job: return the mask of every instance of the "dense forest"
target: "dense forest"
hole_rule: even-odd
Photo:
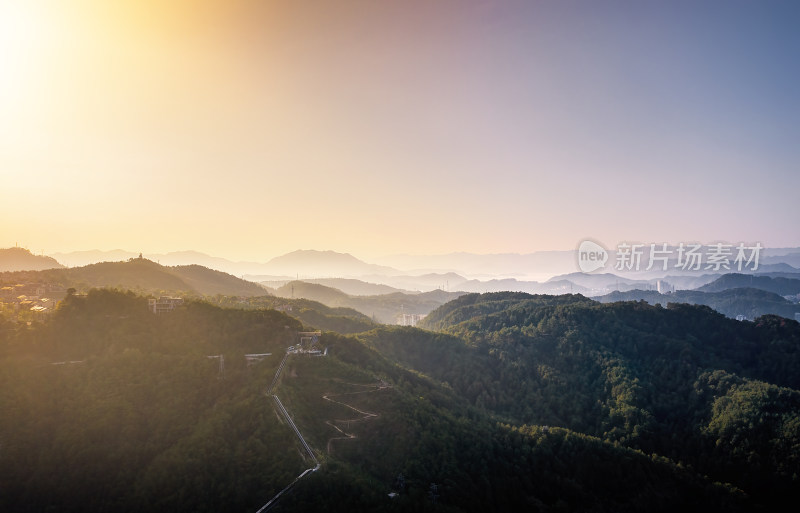
[[[670,304],[665,308],[640,302],[599,304],[578,296],[528,296],[502,293],[464,296],[435,311],[424,323],[444,330],[425,343],[394,330],[369,335],[373,345],[386,348],[396,358],[413,366],[425,361],[427,373],[449,384],[475,406],[515,422],[562,426],[652,454],[662,455],[720,481],[729,482],[766,501],[785,499],[796,495],[800,465],[800,323],[780,317],[767,315],[752,322],[737,322],[700,305]],[[467,364],[474,367],[468,374],[460,372]],[[464,380],[464,374],[481,378]]]
[[[307,302],[308,311],[327,322],[341,322],[353,336],[326,330],[319,341],[327,356],[290,354],[273,387],[321,464],[279,499],[272,511],[734,511],[773,510],[781,501],[796,500],[800,470],[800,325],[780,317],[763,317],[752,323],[733,321],[705,307],[683,305],[651,306],[641,302],[601,304],[579,296],[533,296],[516,292],[463,296],[434,310],[423,329],[377,326],[351,310],[327,309]],[[216,298],[215,304],[194,299],[164,315],[149,313],[146,299],[129,292],[95,289],[84,295],[70,295],[46,323],[13,323],[0,319],[0,511],[255,511],[312,464],[266,392],[288,347],[314,322],[271,309],[282,305]],[[249,353],[272,353],[257,362],[244,358]],[[294,300],[292,313],[305,308]]]

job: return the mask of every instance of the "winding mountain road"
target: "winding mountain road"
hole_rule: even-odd
[[[333,437],[328,440],[326,450],[329,455],[331,452],[331,443],[336,440],[352,440],[358,437],[355,434],[349,433],[340,428],[337,424],[344,424],[348,430],[351,423],[362,422],[378,418],[379,414],[362,410],[346,403],[332,399],[332,397],[338,397],[372,393],[391,387],[382,381],[379,385],[367,385],[348,383],[348,385],[363,387],[368,387],[371,389],[362,391],[337,394],[326,394],[322,396],[323,399],[346,407],[361,415],[362,416],[352,419],[332,419],[324,422],[333,428],[344,436],[338,437]]]

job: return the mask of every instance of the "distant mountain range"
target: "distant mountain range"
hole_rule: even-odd
[[[542,280],[554,275],[567,273],[576,270],[576,262],[575,251],[542,251],[525,254],[504,253],[496,254],[477,254],[461,252],[438,255],[396,255],[375,259],[378,263],[418,273],[432,273],[453,272],[477,278],[495,277]]]
[[[266,264],[272,273],[277,274],[293,275],[302,274],[308,277],[348,277],[361,276],[369,274],[402,274],[401,272],[390,267],[370,264],[358,259],[347,253],[340,253],[332,251],[298,250],[272,259]]]
[[[507,254],[481,255],[463,253],[435,256],[405,256],[377,260],[393,266],[365,262],[349,254],[332,251],[300,250],[273,258],[266,263],[236,262],[193,251],[148,255],[149,259],[141,260],[137,254],[121,250],[76,252],[55,255],[70,266],[92,260],[108,261],[75,267],[56,274],[57,281],[81,287],[120,287],[143,291],[181,291],[203,295],[260,296],[271,292],[278,296],[304,298],[320,302],[330,307],[348,307],[383,323],[394,323],[403,314],[425,314],[441,304],[463,293],[514,292],[555,295],[569,293],[599,298],[603,301],[642,299],[655,303],[681,302],[704,304],[730,316],[744,315],[751,318],[764,312],[793,317],[795,308],[792,303],[800,292],[800,270],[790,265],[800,258],[800,249],[764,250],[764,262],[756,273],[693,272],[652,275],[645,273],[575,273],[574,251],[541,252],[524,255]],[[37,256],[22,248],[0,249],[0,270],[59,270],[61,264],[51,257]],[[541,281],[529,280],[524,277],[558,269],[569,271]],[[668,291],[674,288],[673,294],[661,295],[655,290]],[[753,290],[771,293],[778,297],[756,294]],[[440,299],[421,293],[438,292]],[[427,267],[435,272],[422,272]],[[417,271],[407,270],[418,265]]]
[[[495,278],[514,278],[524,281],[528,280],[543,281],[555,276],[573,273],[578,270],[576,250],[564,250],[562,251],[540,251],[524,254],[503,253],[493,254],[455,253],[440,255],[396,255],[374,259],[376,263],[402,269],[412,274],[453,272],[478,279]],[[644,245],[641,270],[619,272],[615,270],[616,252],[613,248],[608,248],[608,261],[605,268],[607,272],[622,275],[629,279],[642,280],[661,279],[668,275],[678,275],[695,276],[706,273],[705,268],[699,272],[685,271],[677,272],[675,256],[670,259],[667,272],[657,268],[647,271],[649,245]],[[761,253],[758,272],[800,272],[800,248],[764,248]],[[674,252],[676,248],[667,248]],[[733,268],[722,271],[730,272]]]
[[[640,300],[665,305],[671,302],[707,305],[730,317],[741,315],[750,318],[769,313],[792,318],[800,308],[795,304],[800,293],[800,271],[784,263],[768,264],[770,268],[788,268],[790,272],[667,275],[660,280],[668,283],[659,290],[675,288],[674,293],[658,294],[659,279],[641,279],[609,273],[566,273],[542,282],[507,278],[478,280],[453,272],[410,275],[394,268],[367,263],[349,254],[330,251],[300,250],[275,258],[264,264],[239,264],[258,265],[269,274],[247,276],[256,279],[266,278],[257,284],[207,266],[224,267],[232,262],[191,251],[160,255],[157,262],[120,250],[105,252],[82,252],[73,254],[66,261],[71,263],[88,258],[126,258],[122,261],[98,263],[65,269],[51,257],[37,256],[22,248],[0,249],[0,269],[7,269],[0,277],[2,283],[51,282],[83,290],[95,287],[112,287],[154,294],[167,293],[253,297],[271,294],[285,298],[303,298],[319,302],[331,308],[350,308],[378,322],[394,324],[405,314],[423,315],[464,293],[513,292],[554,295],[577,294],[596,298],[602,302]],[[294,280],[290,274],[306,276],[321,273],[323,268],[341,276]],[[483,260],[514,263],[514,255],[489,255]],[[467,254],[458,254],[464,262],[478,262]],[[195,260],[191,265],[164,265]],[[356,275],[364,278],[343,277]],[[38,270],[20,271],[25,268]]]
[[[604,271],[588,274],[578,272],[576,251],[545,251],[526,254],[485,254],[458,253],[422,256],[403,255],[380,258],[367,262],[350,254],[331,251],[299,250],[261,262],[237,262],[194,251],[184,251],[161,254],[144,254],[146,258],[168,266],[197,264],[255,281],[285,282],[296,279],[356,279],[401,290],[418,291],[440,290],[479,292],[513,290],[534,293],[585,292],[591,294],[600,294],[616,290],[655,287],[657,280],[665,280],[678,289],[694,289],[732,270],[722,267],[716,273],[703,268],[697,271],[684,271],[671,265],[668,270],[618,271],[614,268],[615,252],[609,252],[609,261]],[[757,274],[800,273],[792,264],[800,265],[800,248],[764,249]],[[106,261],[121,261],[137,257],[138,253],[120,250],[59,253],[52,255],[58,262],[71,267]]]
[[[146,258],[167,266],[175,266],[196,264],[240,276],[247,275],[268,276],[274,279],[297,278],[300,274],[303,278],[356,277],[372,274],[403,274],[402,272],[388,267],[366,263],[347,253],[340,253],[332,251],[298,250],[272,259],[265,263],[253,262],[238,262],[219,257],[215,257],[196,251],[183,251],[160,254],[143,254]],[[93,263],[122,261],[138,257],[139,253],[120,250],[104,251],[92,250],[67,253],[56,253],[51,256],[68,267],[89,265]]]
[[[303,282],[316,284],[337,289],[346,294],[354,296],[367,296],[387,294],[398,292],[409,292],[409,291],[382,284],[372,283],[356,279],[348,278],[321,278],[317,279],[303,280]],[[283,286],[293,280],[264,280],[252,279],[259,277],[245,276],[246,279],[258,282],[271,289],[275,289]]]
[[[402,314],[411,314],[424,315],[445,303],[465,293],[461,292],[447,292],[439,290],[413,294],[398,292],[388,294],[365,296],[348,295],[340,290],[315,283],[300,281],[292,281],[272,291],[275,295],[286,298],[303,298],[317,301],[331,307],[342,307],[351,308],[379,322],[389,324],[396,324]]]

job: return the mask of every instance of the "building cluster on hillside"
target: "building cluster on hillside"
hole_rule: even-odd
[[[177,306],[184,304],[184,299],[179,297],[162,296],[157,299],[148,299],[148,307],[151,312],[157,314],[172,312]]]
[[[794,303],[800,303],[800,294],[795,294],[793,295],[786,295],[782,296],[787,300]]]
[[[66,291],[62,286],[54,284],[27,283],[23,284],[5,285],[0,288],[0,308],[4,313],[9,314],[19,320],[39,320],[53,312],[58,304],[66,295]]]
[[[398,320],[397,324],[401,326],[407,326],[416,327],[419,322],[427,316],[424,314],[409,314],[403,313],[398,316]]]

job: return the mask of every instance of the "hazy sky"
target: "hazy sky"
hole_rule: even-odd
[[[394,253],[509,252],[575,248],[585,236],[604,242],[758,241],[769,246],[800,246],[800,2],[740,1],[404,1],[0,0],[0,248],[19,243],[37,252],[119,248],[148,252],[194,249],[230,258],[262,260],[298,248],[333,249],[367,257]]]

